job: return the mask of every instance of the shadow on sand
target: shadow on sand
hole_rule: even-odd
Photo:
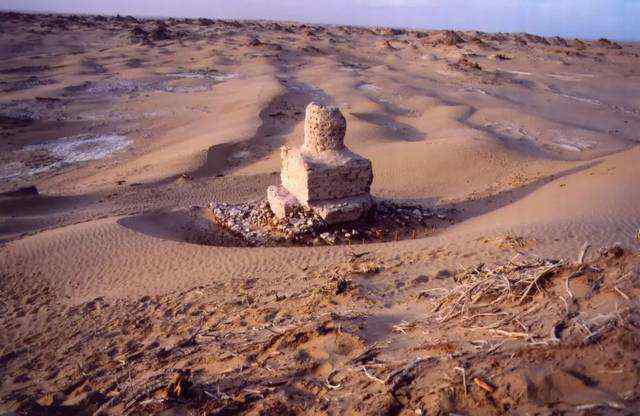
[[[446,220],[433,222],[427,226],[413,227],[399,226],[395,229],[385,230],[384,236],[374,241],[368,240],[364,243],[371,243],[397,241],[432,235],[437,232],[441,232],[454,225],[499,209],[517,201],[532,193],[541,187],[557,179],[580,172],[595,166],[600,162],[595,161],[539,179],[524,186],[475,200],[452,204],[446,204],[438,205],[435,198],[426,198],[412,201],[435,210],[453,213]],[[202,215],[202,210],[195,210],[164,211],[158,211],[125,218],[118,221],[119,225],[142,234],[159,239],[201,245],[235,247],[245,247],[249,245],[216,224],[212,219]],[[292,246],[296,244],[284,243],[280,245]],[[360,240],[353,243],[359,244]]]

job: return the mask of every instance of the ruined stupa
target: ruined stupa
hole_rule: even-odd
[[[370,188],[373,179],[372,166],[369,160],[350,151],[343,142],[346,130],[346,121],[339,109],[325,107],[312,102],[306,109],[304,145],[298,149],[292,149],[285,146],[281,150],[282,160],[281,185],[268,187],[267,198],[271,209],[277,217],[283,219],[288,217],[296,210],[302,208],[312,211],[330,224],[356,220],[372,207]]]

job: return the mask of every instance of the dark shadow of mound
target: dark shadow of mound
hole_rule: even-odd
[[[94,195],[80,196],[49,196],[35,193],[21,192],[7,192],[0,195],[0,244],[19,237],[33,234],[50,228],[59,224],[61,220],[68,217],[75,211],[82,210],[99,199]]]
[[[269,155],[282,145],[284,136],[292,132],[297,124],[303,121],[305,108],[309,102],[317,98],[314,93],[318,93],[315,89],[305,84],[296,83],[293,79],[282,84],[288,88],[286,92],[273,98],[260,112],[259,116],[261,123],[254,135],[244,140],[220,144],[212,146],[208,149],[204,165],[189,174],[196,178],[220,175],[258,161]]]
[[[602,161],[593,161],[591,162],[544,177],[517,188],[504,191],[471,201],[465,201],[460,203],[439,205],[440,208],[455,210],[456,214],[453,222],[458,223],[497,210],[524,198],[552,181],[578,173],[599,165]],[[415,201],[428,206],[434,200],[431,198],[424,198]]]
[[[400,207],[398,214],[391,217],[380,217],[380,211],[373,210],[358,220],[348,223],[330,225],[319,228],[312,234],[289,239],[272,240],[262,246],[279,247],[325,245],[357,245],[375,243],[393,242],[410,239],[419,239],[429,237],[439,233],[454,225],[499,209],[525,197],[545,185],[557,179],[580,172],[595,166],[600,162],[596,161],[539,179],[524,186],[474,200],[459,203],[438,205],[436,199],[430,198],[403,200],[385,200]],[[209,209],[195,207],[189,210],[156,212],[121,219],[117,222],[124,227],[154,238],[200,245],[235,247],[254,247],[257,243],[252,243],[218,223]],[[418,220],[411,218],[410,211],[420,207],[428,208],[431,214]],[[330,234],[330,239],[321,236],[322,234]]]
[[[395,119],[386,115],[377,113],[350,113],[355,117],[360,120],[377,126],[385,130],[385,137],[390,137],[390,141],[399,140],[411,142],[424,140],[427,135],[408,124],[395,121]]]
[[[387,100],[382,99],[371,95],[365,95],[371,101],[382,107],[386,112],[395,116],[408,116],[411,114],[411,110],[399,106]]]
[[[37,195],[24,195],[12,196],[10,192],[0,194],[0,216],[12,216],[16,217],[54,214],[66,211],[75,208],[81,208],[89,205],[98,199],[92,196],[50,196],[41,194]]]
[[[167,241],[171,241],[208,246],[219,246],[240,247],[248,245],[241,240],[235,237],[230,233],[202,214],[203,210],[196,207],[190,210],[168,211],[158,211],[130,217],[123,218],[117,221],[119,225],[136,232],[151,237]]]
[[[89,416],[94,414],[101,404],[109,400],[103,395],[97,392],[92,392],[89,398],[83,401],[83,403],[79,405],[70,405],[54,404],[50,406],[43,406],[36,402],[35,398],[31,398],[22,403],[19,407],[17,413],[7,413],[7,415],[51,416]]]

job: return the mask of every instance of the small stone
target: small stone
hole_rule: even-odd
[[[335,236],[328,232],[327,232],[320,234],[320,238],[326,242],[327,243],[332,245],[335,244],[336,240]]]
[[[424,284],[429,282],[429,277],[426,275],[420,275],[411,282],[415,285]]]
[[[38,400],[37,399],[37,403],[44,407],[51,407],[58,404],[62,402],[66,399],[65,395],[63,393],[57,392],[59,393],[48,393],[43,396]]]
[[[30,377],[26,374],[21,374],[15,377],[14,376],[13,382],[16,383],[24,383],[30,380]]]
[[[446,279],[452,276],[450,271],[446,269],[443,269],[439,271],[438,272],[435,277],[438,279]]]

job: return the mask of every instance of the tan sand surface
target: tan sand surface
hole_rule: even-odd
[[[127,18],[0,14],[0,410],[31,414],[318,414],[632,414],[640,407],[639,360],[640,224],[640,45],[544,38],[523,34],[392,30],[279,23],[194,20],[143,21]],[[346,145],[374,162],[373,196],[451,210],[452,217],[410,239],[395,241],[390,234],[380,243],[314,247],[224,247],[197,243],[190,211],[214,200],[234,203],[264,199],[267,187],[279,183],[280,146],[302,144],[304,109],[311,100],[340,107],[347,120]],[[501,296],[489,291],[474,299],[470,292],[453,302],[457,291],[479,275],[498,286],[510,274],[536,279],[530,287],[517,283]],[[35,185],[39,195],[13,191]],[[588,242],[584,264],[577,259]]]

